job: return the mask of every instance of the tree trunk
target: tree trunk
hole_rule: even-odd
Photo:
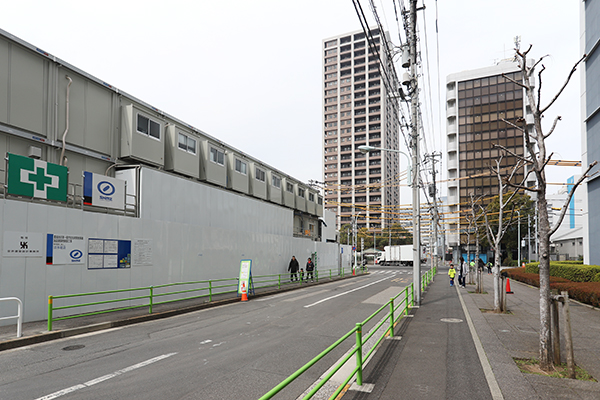
[[[494,245],[494,253],[495,251],[494,260],[493,276],[494,298],[494,312],[499,313],[501,312],[501,286],[500,271],[501,261],[500,246],[500,242],[501,241],[497,240]]]
[[[550,307],[551,303],[550,296],[549,252],[549,226],[545,188],[545,186],[540,185],[541,190],[538,196],[539,236],[539,263],[540,295],[540,369],[547,371],[553,367],[551,333]]]

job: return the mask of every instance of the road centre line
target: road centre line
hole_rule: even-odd
[[[103,376],[89,381],[82,384],[75,385],[71,387],[55,392],[37,399],[35,400],[52,400],[62,396],[84,388],[92,386],[96,384],[107,380],[120,375],[151,364],[169,357],[178,353],[168,353],[142,362],[125,368]]]
[[[329,290],[319,290],[321,291],[312,292],[302,295],[282,300],[282,301],[287,302],[292,302],[308,297],[314,296],[323,293],[331,291]]]
[[[389,276],[382,279],[354,289],[326,298],[311,304],[303,306],[305,307],[303,308],[308,308],[321,303],[338,297],[367,287],[381,282],[389,279],[393,277],[394,276]]]
[[[336,287],[341,288],[349,286],[355,285],[362,282],[369,280],[367,279],[362,279],[355,281],[353,280],[352,282],[344,284],[338,286]]]

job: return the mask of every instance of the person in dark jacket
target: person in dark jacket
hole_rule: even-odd
[[[312,283],[313,279],[314,264],[311,259],[309,257],[306,265],[307,279],[308,282],[309,276]]]
[[[289,264],[288,271],[290,271],[290,281],[298,280],[297,271],[298,273],[299,268],[299,264],[294,255],[292,258]]]

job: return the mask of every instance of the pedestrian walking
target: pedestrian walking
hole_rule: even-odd
[[[468,263],[465,261],[463,257],[460,258],[459,275],[459,286],[465,288],[465,286],[466,276],[468,275],[469,269]]]
[[[289,264],[288,271],[290,271],[290,281],[298,280],[297,271],[298,273],[299,268],[299,264],[294,255],[292,258]]]
[[[453,287],[454,285],[454,280],[456,273],[456,271],[453,264],[450,264],[450,268],[448,272],[448,273],[450,280],[450,286]]]
[[[487,266],[487,270],[488,274],[492,274],[492,270],[493,264],[491,261],[488,261]]]
[[[313,278],[314,264],[311,259],[312,258],[308,258],[307,264],[306,264],[307,282],[310,277],[311,282],[313,282]]]

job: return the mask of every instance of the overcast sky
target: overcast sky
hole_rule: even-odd
[[[352,0],[308,0],[300,1],[266,0],[242,1],[128,0],[93,2],[62,0],[1,0],[0,28],[36,46],[256,158],[304,182],[322,179],[322,39],[361,28]],[[547,55],[543,84],[546,100],[555,92],[580,56],[579,0],[425,0],[426,9],[418,13],[422,58],[430,61],[429,69],[424,63],[425,80],[431,83],[431,102],[428,87],[423,85],[421,102],[425,108],[428,150],[445,151],[445,97],[438,97],[438,82],[443,94],[447,75],[464,70],[482,68],[513,55],[513,37],[520,35],[523,49],[533,44],[532,57]],[[580,76],[578,72],[560,100],[547,114],[547,122],[559,114],[564,118],[549,144],[549,150],[557,152],[556,159],[581,160]],[[398,33],[392,0],[373,0],[383,24],[398,45]],[[563,182],[581,169],[552,167],[549,171],[549,182]],[[361,4],[370,21],[375,21],[368,0],[362,0]],[[410,203],[403,190],[402,203]],[[436,6],[439,32],[436,36]],[[438,44],[440,55],[439,64],[436,59]],[[441,173],[445,178],[445,159]]]

